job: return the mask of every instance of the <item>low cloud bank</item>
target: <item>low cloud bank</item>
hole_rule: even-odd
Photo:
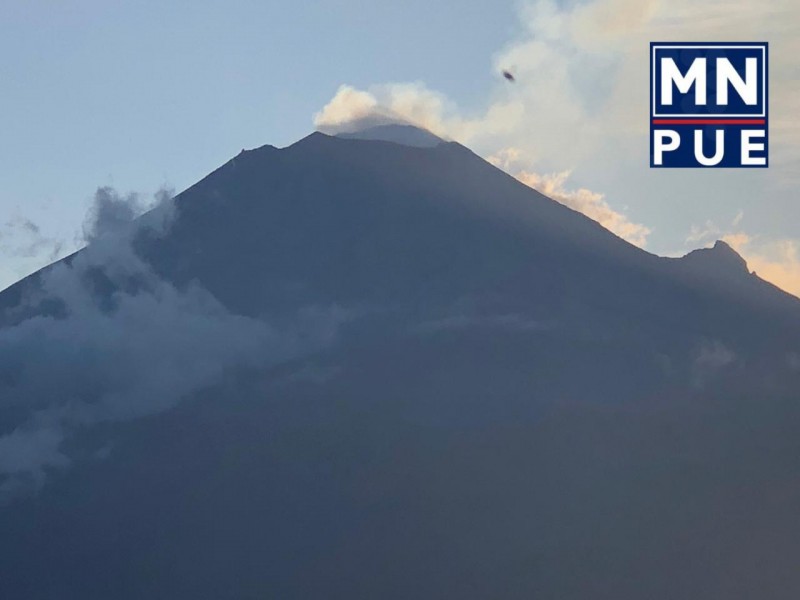
[[[168,410],[193,391],[210,384],[232,367],[269,365],[329,344],[346,315],[340,308],[301,310],[291,322],[272,323],[231,313],[198,284],[181,290],[159,277],[133,250],[132,242],[143,224],[132,221],[142,207],[135,196],[122,197],[109,188],[99,189],[83,234],[89,244],[69,265],[60,262],[44,274],[40,293],[31,302],[57,298],[63,308],[60,315],[38,315],[0,331],[0,496],[41,485],[50,469],[63,469],[72,463],[64,444],[81,429],[98,423],[128,420]],[[163,236],[176,216],[173,200],[160,193],[157,207],[146,217],[146,226]],[[114,291],[98,294],[98,280]]]

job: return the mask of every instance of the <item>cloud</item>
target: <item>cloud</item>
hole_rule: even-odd
[[[16,215],[0,225],[0,291],[11,285],[38,268],[43,264],[47,264],[63,256],[65,251],[65,246],[62,241],[47,235],[43,232],[40,226],[29,219]]]
[[[635,43],[625,37],[636,28],[630,16],[624,26],[614,24],[615,11],[600,2],[559,7],[555,2],[544,1],[526,5],[521,15],[524,33],[495,57],[493,70],[498,74],[496,85],[485,108],[469,115],[443,94],[429,88],[422,82],[391,82],[374,85],[365,90],[343,85],[324,109],[314,117],[318,126],[362,117],[374,110],[386,109],[402,118],[471,146],[482,153],[492,154],[512,145],[537,160],[547,157],[552,166],[569,166],[591,155],[598,142],[609,143],[608,131],[613,128],[598,118],[598,111],[616,111],[610,101],[615,93],[620,69],[620,55]],[[622,8],[624,12],[646,18],[638,0]],[[516,84],[508,84],[499,74],[503,68],[510,68],[515,74]],[[616,133],[631,131],[629,114],[617,119],[621,126]]]
[[[101,237],[122,234],[138,216],[145,212],[145,206],[137,194],[131,193],[126,196],[121,196],[113,189],[109,187],[102,187],[97,190],[93,203],[87,214],[83,227],[83,239],[87,244]]]
[[[702,226],[692,225],[690,231],[685,240],[685,244],[695,244],[701,242],[706,242],[709,240],[715,240],[720,238],[722,233],[713,221],[709,220]]]
[[[215,382],[228,368],[269,365],[329,344],[348,314],[337,307],[300,309],[293,318],[274,323],[230,313],[211,294],[196,283],[181,290],[159,277],[133,250],[133,241],[144,227],[169,227],[168,214],[177,215],[172,201],[164,197],[149,218],[130,222],[142,205],[134,196],[123,197],[108,188],[99,189],[85,229],[90,245],[69,264],[59,263],[44,273],[38,300],[57,300],[62,308],[57,315],[38,315],[0,330],[0,490],[12,491],[30,485],[40,485],[49,469],[67,467],[72,461],[63,444],[84,428],[103,422],[124,421],[168,410],[193,391]]]
[[[695,365],[706,369],[715,370],[731,364],[736,360],[736,355],[722,343],[716,340],[702,345],[695,360]]]
[[[167,188],[158,189],[150,200],[143,199],[139,194],[131,192],[123,196],[111,187],[102,187],[97,189],[92,203],[83,222],[81,242],[85,244],[91,244],[106,237],[116,241],[120,237],[129,237],[135,234],[144,223],[134,223],[137,218],[148,212],[146,227],[158,235],[164,235],[168,230],[175,216],[175,205],[172,201],[174,190]]]
[[[513,175],[519,180],[547,196],[593,219],[620,237],[639,247],[645,247],[650,229],[644,225],[632,222],[626,215],[613,209],[606,201],[604,194],[592,191],[585,188],[569,189],[566,184],[573,171],[567,170],[556,173],[541,174],[520,168],[522,152],[515,148],[506,148],[494,155],[487,157],[488,161]]]
[[[800,297],[800,241],[792,239],[764,240],[752,237],[743,232],[725,234],[722,239],[743,256],[748,263],[748,267],[760,277],[796,296]]]
[[[319,129],[332,134],[341,132],[351,123],[360,121],[364,119],[383,115],[382,109],[378,106],[378,102],[374,95],[365,91],[358,90],[348,85],[342,85],[328,104],[314,116],[314,125]]]
[[[43,465],[62,467],[67,465],[69,461],[60,451],[59,447],[63,440],[63,434],[55,428],[44,426],[39,426],[26,430],[18,429],[9,434],[0,437],[0,473],[6,474],[29,473],[35,474],[37,478],[41,476]]]
[[[519,180],[549,197],[593,219],[620,237],[639,247],[645,247],[647,238],[651,231],[648,227],[631,221],[623,214],[611,208],[605,200],[604,195],[584,188],[580,188],[575,190],[567,189],[565,184],[572,171],[563,171],[559,173],[540,175],[536,173],[522,171],[515,174]]]
[[[420,82],[384,82],[361,89],[342,85],[329,104],[314,117],[318,127],[340,127],[344,122],[383,112],[427,128],[436,135],[464,143],[485,157],[496,157],[513,148],[518,154],[517,163],[509,173],[546,186],[577,170],[622,179],[629,172],[642,173],[644,157],[648,157],[648,50],[650,40],[761,40],[768,31],[773,51],[770,56],[771,162],[770,181],[796,184],[800,160],[800,124],[793,116],[800,101],[800,73],[794,58],[800,51],[797,24],[800,20],[800,5],[793,0],[774,0],[762,3],[742,0],[711,0],[699,4],[693,0],[590,0],[578,2],[538,1],[524,3],[520,10],[521,32],[493,57],[492,69],[497,79],[481,108],[467,112],[446,96]],[[644,246],[650,229],[621,213],[612,196],[606,197],[578,186],[578,190],[551,192],[558,200],[590,216],[625,239]],[[500,74],[506,68],[515,74],[516,82],[510,85]],[[617,191],[632,196],[632,183],[623,181]],[[675,174],[682,182],[689,175]]]
[[[447,120],[446,113],[450,110],[454,112],[455,108],[442,94],[429,90],[422,81],[411,83],[397,83],[373,86],[369,91],[360,90],[348,85],[342,85],[328,104],[319,112],[314,115],[314,124],[317,129],[329,134],[348,132],[368,126],[390,123],[410,123],[425,128],[441,137],[449,137],[448,130],[457,129],[459,121],[457,117]]]
[[[32,258],[46,256],[51,260],[60,253],[63,244],[55,239],[44,235],[38,225],[29,219],[17,216],[12,218],[0,227],[0,252],[7,255],[24,258]]]
[[[698,348],[694,357],[693,366],[693,386],[701,388],[713,378],[722,370],[734,364],[737,360],[736,354],[721,342],[717,340],[705,340]]]
[[[796,24],[800,18],[800,6],[792,0],[757,2],[741,0],[712,0],[698,4],[692,0],[594,0],[565,3],[544,0],[526,4],[522,11],[523,33],[495,57],[495,68],[512,64],[520,84],[512,91],[524,108],[515,122],[516,138],[528,138],[526,147],[515,140],[515,145],[529,151],[531,145],[563,164],[579,164],[587,157],[606,162],[647,155],[648,53],[649,42],[656,40],[761,40],[767,31],[773,46],[770,61],[771,142],[775,159],[780,162],[797,162],[800,157],[800,128],[793,117],[793,109],[800,101],[800,80],[794,55],[800,50]],[[614,149],[613,156],[605,156],[609,147]]]

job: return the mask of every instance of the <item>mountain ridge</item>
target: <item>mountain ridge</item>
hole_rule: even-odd
[[[636,248],[576,211],[547,198],[452,141],[425,148],[314,133],[283,149],[267,146],[241,153],[116,237],[107,235],[0,294],[0,598],[216,599],[221,598],[588,598],[673,600],[677,598],[775,598],[800,587],[796,481],[800,419],[800,302],[748,273],[740,257],[724,243],[682,258],[661,258]]]
[[[321,200],[328,195],[321,180],[332,176],[340,189],[337,202],[347,197],[346,187],[356,185],[371,187],[370,176],[383,185],[399,189],[406,199],[394,201],[392,210],[398,219],[410,218],[414,211],[462,222],[477,219],[510,241],[520,237],[555,245],[566,252],[590,257],[593,253],[635,269],[650,269],[693,286],[707,285],[717,293],[741,294],[743,289],[749,289],[748,302],[786,303],[785,295],[776,295],[757,278],[737,269],[715,268],[724,253],[695,251],[680,259],[664,259],[631,245],[582,214],[540,194],[455,142],[445,142],[434,147],[416,148],[385,141],[342,138],[315,132],[283,149],[267,145],[241,153],[177,196],[175,201],[180,210],[206,222],[200,203],[224,221],[224,211],[231,215],[250,210],[253,214],[236,217],[238,222],[263,219],[266,231],[270,230],[268,214],[286,214],[297,199],[267,199],[267,204],[256,205],[251,201],[273,186],[296,176],[307,180],[303,187],[308,188],[315,174],[320,176],[317,197],[305,199],[305,218],[317,222],[314,212],[324,209],[333,222],[339,221],[344,231],[351,229],[358,220],[363,221],[361,229],[388,225],[369,225],[366,218],[381,218],[374,206],[387,201],[377,195],[374,202],[359,201],[360,211],[348,217],[336,215],[336,204]],[[210,220],[203,230],[208,233],[183,241],[183,247],[197,246],[215,238]],[[237,181],[251,181],[244,189],[222,198],[218,189]],[[19,288],[29,284],[20,282],[2,294],[6,305],[13,303],[9,298],[19,299]],[[168,253],[178,255],[186,251],[174,248]],[[418,226],[409,223],[405,229],[410,233]],[[436,197],[436,203],[426,202],[422,197]],[[403,177],[402,173],[414,173],[415,180]],[[303,224],[286,222],[285,227],[293,228]],[[273,233],[279,238],[289,235],[285,231]],[[742,259],[737,255],[728,262],[736,263]],[[411,236],[405,246],[413,248]],[[301,235],[294,243],[303,244]],[[256,241],[255,230],[249,235]],[[148,215],[139,218],[146,223]],[[35,281],[37,276],[23,280]],[[335,244],[351,243],[340,240]]]

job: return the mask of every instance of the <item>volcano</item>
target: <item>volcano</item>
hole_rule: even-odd
[[[334,137],[316,132],[284,149],[266,146],[239,154],[184,192],[116,232],[0,292],[0,595],[5,598],[727,598],[790,598],[800,592],[800,486],[797,475],[800,464],[800,300],[761,280],[724,241],[679,259],[654,256],[620,239],[590,219],[522,184],[464,147],[409,125],[383,125]]]

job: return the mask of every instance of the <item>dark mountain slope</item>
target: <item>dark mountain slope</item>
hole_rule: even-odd
[[[16,496],[0,509],[0,598],[615,598],[795,598],[800,586],[794,558],[800,553],[797,485],[800,370],[800,302],[748,273],[739,256],[722,244],[678,260],[655,257],[626,243],[582,215],[547,199],[453,142],[423,147],[314,134],[283,150],[268,146],[241,154],[177,197],[173,224],[160,234],[161,213],[148,213],[131,230],[136,256],[98,244],[0,293],[0,494],[20,478],[38,484],[37,493]],[[298,315],[334,307],[332,334],[293,328]],[[62,435],[57,445],[66,462],[52,460],[51,435]]]

